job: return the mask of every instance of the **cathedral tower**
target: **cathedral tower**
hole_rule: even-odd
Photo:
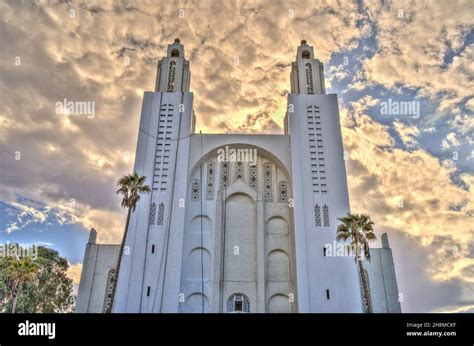
[[[174,44],[168,45],[167,56],[160,60],[158,64],[155,89],[155,92],[189,92],[190,84],[190,78],[189,61],[185,60],[184,52],[184,48],[179,39],[175,39]]]
[[[319,60],[314,57],[314,50],[312,46],[307,45],[307,41],[303,40],[297,50],[296,61],[292,63],[291,78],[291,93],[297,94],[316,95],[325,94],[324,70],[323,65]]]
[[[188,160],[189,156],[190,136],[194,129],[193,96],[189,91],[190,76],[189,63],[185,58],[183,46],[177,38],[174,43],[168,46],[167,55],[159,62],[154,92],[145,92],[142,106],[138,139],[134,170],[139,174],[148,177],[146,182],[152,189],[152,193],[142,195],[136,211],[132,213],[118,280],[116,296],[113,311],[118,312],[156,312],[177,311],[181,265],[179,256],[167,256],[181,251],[183,234],[185,209],[179,206],[179,199],[186,195]]]
[[[335,256],[327,256],[330,252],[328,247],[334,246],[338,222],[337,218],[346,215],[350,210],[337,98],[336,94],[326,95],[322,62],[314,58],[314,49],[303,40],[297,51],[296,61],[292,64],[291,79],[291,92],[288,97],[288,109],[285,121],[285,133],[290,136],[294,213],[298,299],[300,312],[362,312],[361,297],[356,266],[353,257]]]

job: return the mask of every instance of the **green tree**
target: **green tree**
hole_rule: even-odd
[[[365,258],[370,262],[371,259],[369,242],[377,240],[374,231],[374,223],[368,215],[360,214],[349,214],[348,215],[337,219],[342,223],[337,228],[337,240],[344,240],[351,239],[350,249],[354,253],[357,266],[358,264],[359,280],[360,278],[363,299],[364,311],[367,312],[372,312],[372,306],[367,274],[362,265],[362,250]]]
[[[36,273],[38,269],[37,265],[28,257],[23,258],[19,258],[9,257],[7,260],[7,264],[5,267],[4,276],[10,283],[10,291],[6,294],[8,294],[7,300],[11,301],[11,313],[15,313],[18,300],[21,296],[22,290],[25,284],[32,282]]]
[[[116,193],[122,195],[121,207],[128,209],[126,223],[124,233],[122,239],[116,268],[116,272],[111,292],[111,296],[109,298],[109,303],[107,307],[105,307],[105,312],[109,313],[112,311],[120,268],[123,252],[128,231],[128,228],[131,214],[136,208],[137,204],[140,199],[140,194],[145,193],[149,193],[152,189],[147,185],[145,185],[146,177],[144,176],[139,176],[135,171],[133,174],[125,175],[118,179],[117,184],[119,188]]]
[[[51,249],[40,246],[36,248],[37,252],[36,260],[28,257],[10,257],[0,258],[0,310],[7,312],[32,313],[49,313],[68,312],[72,311],[74,300],[72,293],[72,280],[67,277],[68,263],[66,259],[60,256],[56,250]]]

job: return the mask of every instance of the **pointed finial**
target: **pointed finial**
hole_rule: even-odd
[[[88,243],[96,244],[94,243],[96,243],[97,235],[97,231],[93,228],[91,228],[90,231]]]
[[[305,45],[307,42],[304,38],[301,42],[302,45]]]

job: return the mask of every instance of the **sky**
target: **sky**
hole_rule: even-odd
[[[56,249],[71,263],[70,275],[78,282],[89,228],[97,229],[99,243],[120,242],[126,216],[116,192],[116,178],[132,171],[143,92],[153,90],[157,62],[166,52],[166,47],[178,36],[184,45],[192,74],[191,83],[198,129],[205,133],[259,133],[282,134],[289,89],[290,67],[302,38],[315,48],[315,56],[324,63],[327,93],[338,94],[351,208],[352,212],[369,214],[375,222],[377,235],[387,232],[392,246],[403,312],[474,312],[474,16],[474,1],[201,1],[0,1],[0,242],[36,243]],[[95,116],[56,114],[56,103],[65,100],[95,102]],[[401,112],[392,107],[403,103],[413,105],[412,111]]]

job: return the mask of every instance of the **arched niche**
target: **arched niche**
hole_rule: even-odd
[[[223,236],[225,240],[224,276],[224,280],[233,281],[254,281],[257,279],[256,266],[257,249],[256,232],[256,213],[255,204],[251,197],[245,194],[237,193],[231,196],[226,200],[224,213],[225,223],[223,232]]]
[[[211,257],[209,251],[206,249],[200,247],[192,249],[188,256],[187,263],[187,267],[186,276],[187,280],[196,281],[206,281],[210,280],[210,269]]]
[[[272,282],[290,282],[290,262],[289,257],[285,251],[281,250],[274,250],[268,255],[267,260],[267,281]]]
[[[291,304],[288,297],[286,295],[280,294],[275,294],[269,299],[268,304],[268,312],[273,313],[291,313]]]
[[[266,226],[267,235],[271,235],[286,236],[289,234],[289,226],[287,222],[284,218],[277,216],[270,218],[267,222],[267,228]]]
[[[187,231],[191,233],[201,233],[201,228],[203,234],[208,234],[211,232],[212,222],[209,217],[208,217],[204,215],[198,215],[192,219],[191,224],[189,228],[186,228]]]
[[[218,156],[217,150],[223,148],[228,145],[229,148],[252,149],[256,149],[259,157],[265,158],[267,160],[275,164],[277,168],[281,170],[287,181],[291,181],[289,178],[290,176],[288,167],[291,165],[291,161],[287,161],[286,164],[277,156],[272,152],[271,144],[263,143],[262,142],[261,146],[245,143],[237,143],[230,141],[229,142],[225,141],[219,145],[212,148],[205,149],[202,157],[195,157],[190,164],[192,168],[189,172],[188,179],[190,183],[193,178],[200,168],[200,165],[204,162],[215,161]]]
[[[207,313],[209,309],[209,305],[207,296],[202,294],[203,293],[194,293],[190,295],[189,295],[186,301],[186,312],[191,313]]]

